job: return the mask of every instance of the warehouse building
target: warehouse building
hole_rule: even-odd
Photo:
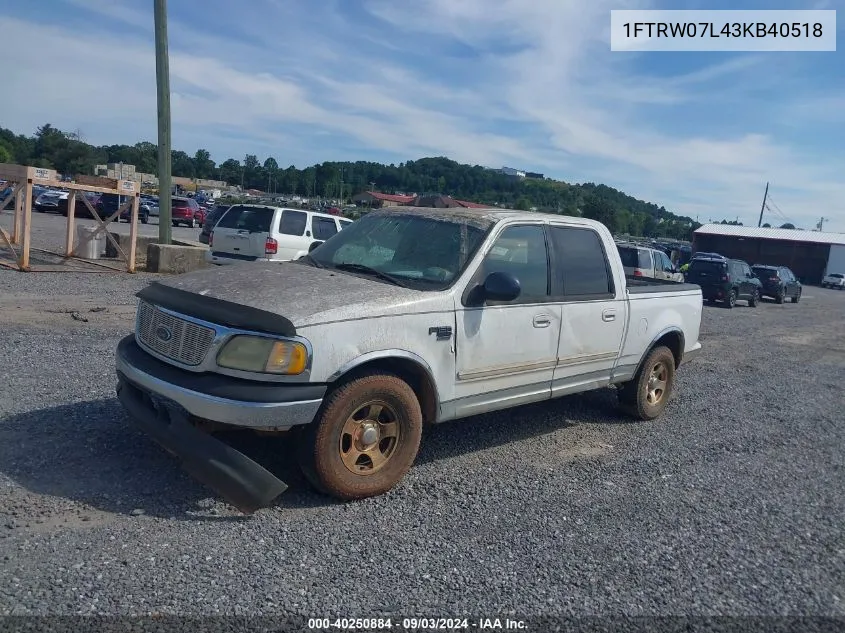
[[[845,272],[845,234],[789,229],[765,228],[717,224],[706,224],[693,232],[693,252],[715,252],[730,258],[741,259],[751,264],[777,265],[789,267],[803,283],[818,284],[826,274],[834,272]]]

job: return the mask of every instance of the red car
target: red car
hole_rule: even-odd
[[[174,227],[184,224],[191,228],[198,226],[202,226],[205,216],[198,204],[194,199],[185,197],[172,197],[172,222]]]

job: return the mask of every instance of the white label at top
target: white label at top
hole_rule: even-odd
[[[753,52],[801,51],[836,52],[836,10],[611,10],[611,51],[643,52],[712,51]]]

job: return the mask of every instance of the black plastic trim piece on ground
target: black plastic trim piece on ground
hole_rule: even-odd
[[[245,514],[251,514],[256,510],[269,504],[287,489],[287,485],[263,467],[237,450],[191,425],[186,414],[176,403],[158,402],[154,405],[152,400],[124,376],[119,374],[117,396],[135,423],[155,441],[178,458],[183,468],[199,481],[220,495],[228,502]]]

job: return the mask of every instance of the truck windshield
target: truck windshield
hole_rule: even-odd
[[[371,214],[351,224],[330,238],[309,254],[320,267],[333,268],[344,264],[369,268],[402,281],[403,285],[422,290],[441,290],[449,286],[461,273],[484,239],[487,230],[463,221],[407,215],[390,216]]]

